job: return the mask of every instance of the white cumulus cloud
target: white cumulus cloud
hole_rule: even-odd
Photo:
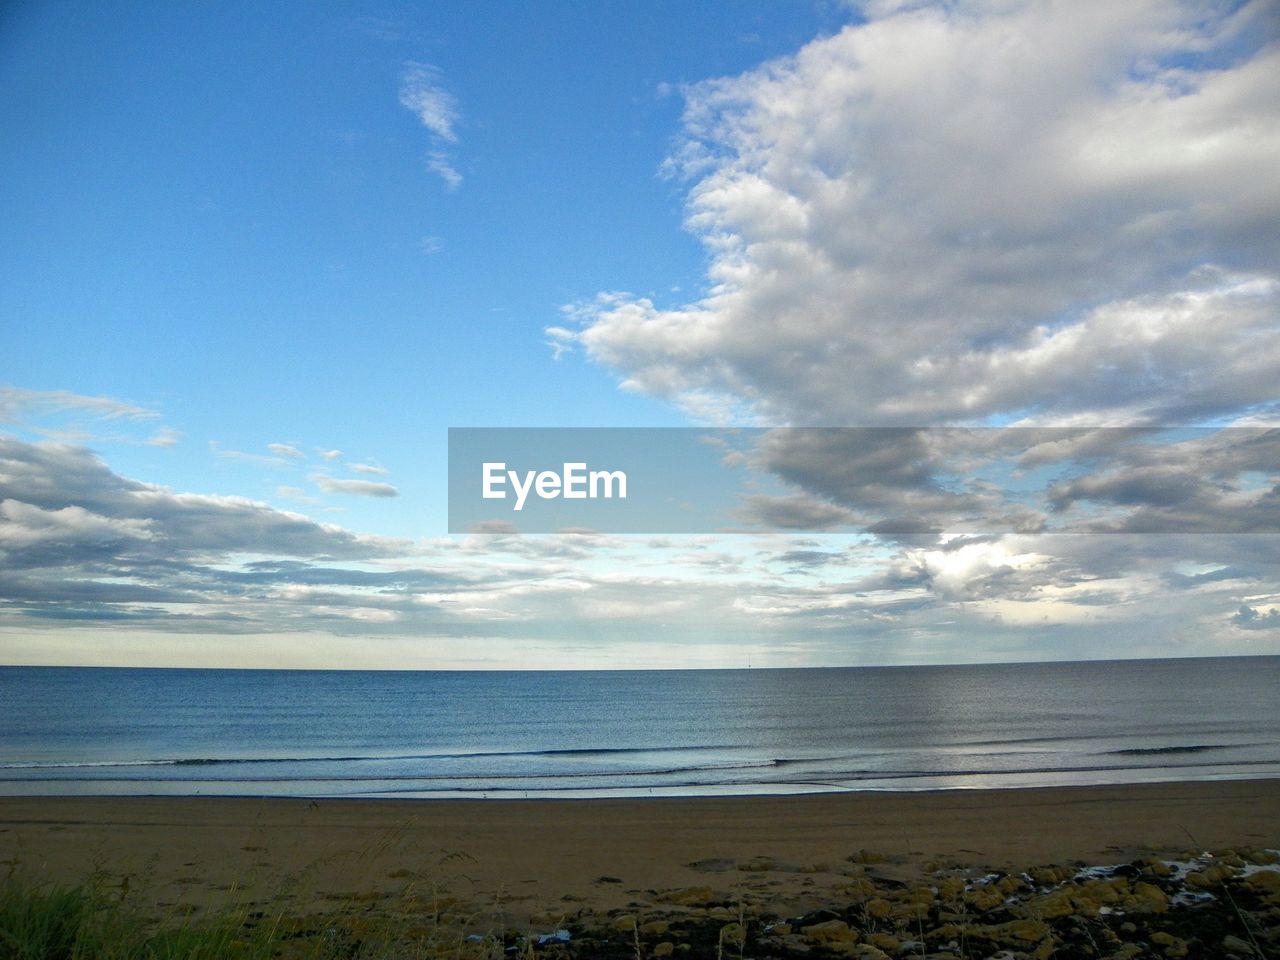
[[[706,290],[697,300],[668,306],[630,295],[608,295],[569,310],[571,323],[548,332],[620,374],[624,386],[669,399],[706,418],[752,417],[767,423],[928,424],[1006,419],[1091,423],[1184,422],[1274,410],[1280,367],[1280,198],[1273,184],[1280,161],[1280,34],[1274,5],[1254,1],[1237,9],[1164,0],[1111,4],[1024,2],[920,5],[894,9],[742,75],[687,87],[683,140],[667,167],[688,182],[687,225],[711,254]]]

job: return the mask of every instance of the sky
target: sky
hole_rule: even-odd
[[[810,666],[1280,653],[1280,462],[1271,428],[1280,420],[1280,11],[1269,2],[917,2],[477,3],[11,3],[0,14],[0,663],[444,669]],[[448,430],[465,427],[758,427],[748,461],[766,482],[743,504],[759,523],[748,533],[448,533]],[[1043,479],[1041,496],[995,514],[988,466],[995,446],[1015,461],[1003,484]],[[812,443],[814,427],[918,429],[874,448]],[[998,519],[962,534],[935,520],[958,502]],[[1076,430],[1009,453],[1009,426]],[[1126,428],[1201,428],[1169,443],[1133,444]],[[944,429],[984,427],[961,451]]]

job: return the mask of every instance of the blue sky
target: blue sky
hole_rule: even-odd
[[[24,579],[0,590],[0,661],[197,662],[270,665],[684,665],[897,662],[1280,650],[1280,598],[1272,544],[1133,542],[1129,553],[1035,541],[914,544],[873,537],[652,544],[631,540],[472,541],[445,537],[446,429],[452,426],[932,425],[976,423],[1272,425],[1280,408],[1275,209],[1277,22],[1270,5],[1147,2],[1115,10],[1064,10],[1048,4],[807,3],[7,4],[0,16],[0,387],[0,433],[13,441],[13,463],[42,463],[44,481],[11,469],[0,544],[60,543],[60,559],[8,557]],[[267,527],[294,513],[380,544],[360,552],[221,536],[214,547],[164,516],[87,491],[35,495],[91,467],[98,484],[145,483],[229,512],[244,497]],[[1228,510],[1263,510],[1268,470],[1232,459]],[[286,562],[353,573],[336,594],[308,598]],[[353,582],[393,566],[459,580],[450,589]],[[143,541],[201,567],[201,585],[136,561]],[[830,491],[796,478],[787,510],[809,510]],[[419,620],[422,604],[455,603],[466,592],[471,614]],[[1188,597],[1170,603],[1170,576],[1206,575]],[[244,577],[275,562],[277,580],[253,594]],[[1205,490],[1186,486],[1187,509],[1208,510]],[[458,661],[459,638],[492,654]],[[1116,478],[1088,493],[1122,502]],[[1176,467],[1114,462],[1112,472]]]
[[[423,494],[421,533],[442,529],[438,496],[446,425],[682,423],[660,404],[615,390],[609,378],[581,364],[554,363],[543,333],[563,305],[613,287],[670,296],[670,287],[699,285],[702,251],[680,228],[681,194],[655,174],[675,131],[681,101],[666,86],[740,68],[801,42],[825,21],[814,9],[766,4],[627,6],[464,4],[406,7],[315,5],[11,5],[4,26],[4,152],[3,313],[13,320],[8,378],[28,387],[118,396],[163,412],[189,443],[255,451],[282,438],[344,450],[394,466],[403,484]],[[450,154],[464,182],[452,190],[426,167],[433,136],[397,99],[407,63],[431,63],[460,114]],[[191,459],[121,449],[120,466],[204,491],[266,496],[273,490]]]

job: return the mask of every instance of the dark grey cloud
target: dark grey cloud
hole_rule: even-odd
[[[331,562],[365,563],[406,554],[410,543],[354,533],[242,498],[178,493],[118,475],[86,448],[57,443],[31,443],[0,436],[0,605],[39,618],[164,620],[170,616],[248,624],[258,620],[215,608],[245,599],[267,603],[269,596],[250,588],[313,586],[320,582],[339,582],[351,588],[391,590],[440,585],[451,578],[423,573],[379,574],[324,565]],[[272,556],[278,560],[238,566],[243,555]]]
[[[33,444],[0,436],[0,500],[8,503],[3,543],[11,561],[29,545],[49,541],[74,548],[115,536],[109,548],[116,550],[128,539],[130,552],[160,556],[221,555],[236,552],[291,556],[365,559],[403,554],[408,543],[354,533],[242,498],[179,493],[116,475],[87,448],[50,443]]]
[[[739,515],[750,522],[779,529],[855,529],[901,542],[943,533],[1128,532],[1203,532],[1280,533],[1280,428],[1242,428],[1175,430],[1000,428],[780,428],[751,434],[754,448],[732,454],[752,467],[745,490],[767,486],[760,475],[782,481],[789,493],[745,493]]]
[[[361,534],[242,498],[180,493],[118,475],[89,450],[75,446],[0,438],[0,623],[125,623],[156,630],[240,634],[319,631],[334,634],[475,636],[483,633],[514,634],[531,618],[550,619],[559,597],[589,589],[572,565],[618,542],[590,533],[540,537],[484,537],[424,544]]]
[[[1093,472],[1061,482],[1047,491],[1051,509],[1062,514],[1085,503],[1124,508],[1121,513],[1091,520],[1086,516],[1085,528],[1134,532],[1209,532],[1280,533],[1280,429],[1227,429],[1218,431],[1195,431],[1187,440],[1128,443],[1112,451],[1111,459]]]
[[[840,558],[841,554],[830,551],[807,550],[789,550],[772,558],[772,562],[799,568],[811,568],[823,566],[836,561]]]
[[[853,512],[816,497],[802,494],[783,495],[753,494],[745,497],[738,513],[747,524],[756,524],[774,530],[818,531],[846,527],[856,522],[858,518]]]
[[[1194,589],[1201,586],[1234,581],[1254,581],[1263,579],[1274,573],[1259,564],[1230,564],[1218,568],[1195,574],[1186,574],[1174,571],[1165,574],[1164,579],[1170,586],[1181,589]]]
[[[1232,622],[1243,629],[1252,630],[1268,630],[1273,629],[1280,630],[1280,608],[1273,608],[1265,613],[1261,613],[1255,608],[1243,604],[1232,618]]]

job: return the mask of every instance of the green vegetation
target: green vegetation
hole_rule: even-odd
[[[278,929],[237,910],[215,916],[164,923],[141,916],[118,890],[110,890],[92,881],[73,887],[28,887],[10,877],[0,888],[0,958],[7,960],[208,960],[268,958],[278,955]]]
[[[477,960],[503,956],[503,940],[490,936],[465,936],[455,930],[446,930],[428,903],[410,893],[376,904],[370,897],[351,897],[322,912],[304,916],[291,913],[285,895],[266,905],[246,901],[203,916],[197,910],[175,911],[167,917],[151,917],[123,889],[92,880],[73,887],[27,885],[11,877],[0,883],[0,960],[308,960],[386,960],[404,958]]]

